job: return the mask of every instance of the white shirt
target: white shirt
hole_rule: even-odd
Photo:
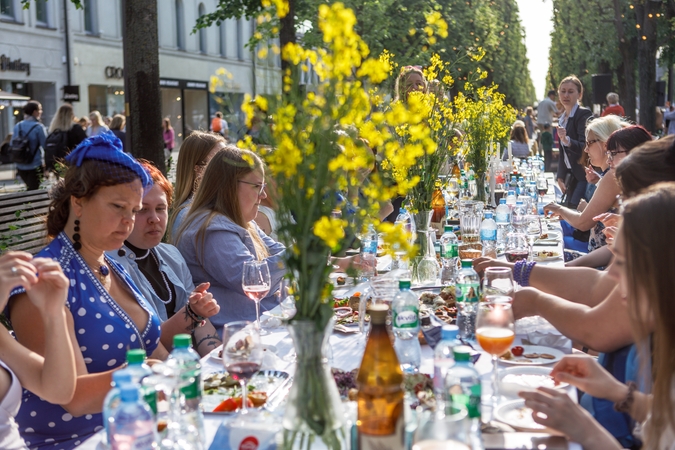
[[[547,123],[552,125],[553,119],[553,115],[557,112],[556,103],[547,97],[538,104],[537,109],[537,123],[542,125]]]

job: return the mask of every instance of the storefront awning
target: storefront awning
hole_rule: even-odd
[[[0,106],[9,107],[21,107],[25,106],[30,99],[30,97],[28,97],[13,93],[0,90]]]

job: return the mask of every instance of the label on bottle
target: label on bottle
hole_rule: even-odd
[[[481,384],[476,384],[471,386],[470,387],[470,393],[453,394],[450,396],[451,400],[450,405],[445,406],[451,406],[455,408],[466,408],[469,418],[476,418],[480,419],[481,415]]]
[[[363,250],[365,253],[369,253],[376,254],[377,252],[377,240],[369,239],[365,239],[363,242]]]
[[[457,302],[478,302],[480,294],[480,287],[478,283],[470,283],[462,284],[458,283],[456,291],[457,295]]]
[[[397,328],[418,328],[419,315],[418,308],[409,306],[404,309],[394,311],[394,326]]]
[[[156,417],[157,413],[157,390],[153,387],[147,386],[143,386],[141,389],[142,394],[145,401],[149,406],[152,412]]]
[[[363,450],[403,450],[405,447],[405,428],[404,415],[401,409],[401,413],[398,418],[394,434],[388,435],[368,435],[363,433],[359,433],[358,445],[358,449]]]
[[[503,211],[497,214],[496,217],[495,221],[498,223],[509,223],[510,221],[510,216],[508,208],[506,211]]]
[[[496,241],[497,237],[497,232],[496,228],[494,229],[481,229],[480,231],[481,241]]]
[[[458,257],[458,244],[455,242],[448,242],[442,245],[442,257],[445,258],[451,258]]]
[[[195,399],[201,399],[201,374],[200,370],[194,370],[190,375],[190,377],[194,377],[194,381],[188,385],[180,388],[181,393],[184,395],[186,400]]]

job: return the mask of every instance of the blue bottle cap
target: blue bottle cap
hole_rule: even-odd
[[[441,330],[441,339],[449,341],[457,339],[457,338],[459,334],[459,329],[457,325],[444,325]]]

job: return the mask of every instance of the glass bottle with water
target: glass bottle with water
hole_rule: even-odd
[[[446,411],[449,407],[454,408],[466,408],[470,422],[470,434],[471,448],[479,450],[484,448],[481,436],[481,378],[471,361],[470,348],[466,346],[457,346],[453,350],[455,365],[448,369],[445,379],[445,389]]]
[[[459,242],[457,237],[453,231],[453,227],[449,225],[444,225],[444,234],[440,237],[441,257],[441,271],[440,278],[441,284],[445,285],[454,283],[457,270],[458,254],[458,248]]]
[[[481,224],[480,231],[480,235],[483,251],[482,255],[497,259],[497,226],[495,221],[494,221],[492,212],[489,211],[484,214],[484,219]]]
[[[497,207],[495,213],[495,220],[497,227],[497,248],[498,252],[504,252],[506,245],[506,237],[511,220],[511,212],[510,208],[506,204],[506,199],[500,199],[500,203]]]
[[[203,415],[199,406],[202,394],[201,371],[201,367],[199,355],[191,348],[191,336],[186,334],[179,334],[174,336],[174,348],[169,357],[170,360],[175,360],[181,368],[181,379],[190,381],[187,386],[180,388],[181,396],[185,398],[181,405],[181,418],[185,423],[194,427],[194,431],[198,436],[198,440],[203,442],[204,438],[204,432]]]
[[[512,215],[512,221],[511,221],[514,232],[526,233],[527,228],[529,221],[528,216],[529,212],[526,206],[523,201],[518,200],[513,210]]]
[[[105,429],[105,433],[103,439],[104,444],[111,442],[110,418],[113,416],[120,404],[120,394],[121,386],[133,383],[131,375],[128,371],[123,369],[113,372],[112,377],[111,389],[105,397],[103,405],[103,424]]]
[[[417,296],[410,290],[411,284],[411,280],[399,280],[399,291],[394,297],[392,303],[392,329],[395,336],[395,343],[394,347],[402,370],[406,373],[418,373],[421,362],[421,350],[418,335],[420,329],[419,316],[419,301]]]
[[[456,325],[444,325],[441,330],[441,340],[434,349],[434,374],[433,379],[434,391],[437,402],[437,411],[444,411],[444,384],[448,369],[454,365],[454,358],[453,349],[458,346],[463,345],[458,339],[459,329]]]
[[[373,225],[369,225],[368,230],[362,240],[361,245],[361,257],[364,267],[361,271],[361,277],[363,281],[367,281],[375,276],[376,260],[378,240],[378,236]]]
[[[456,278],[457,320],[457,324],[459,328],[460,337],[464,339],[471,340],[475,340],[475,324],[478,304],[480,296],[480,278],[473,268],[471,260],[466,259],[461,262],[462,267]]]
[[[120,404],[112,416],[110,423],[110,446],[112,450],[144,449],[157,449],[159,440],[153,415],[149,407],[141,397],[138,387],[127,383],[120,388]]]
[[[437,259],[434,245],[435,235],[435,231],[430,229],[427,233],[426,246],[422,260],[417,264],[417,274],[416,281],[423,285],[431,285],[436,284],[440,274],[440,265]]]

